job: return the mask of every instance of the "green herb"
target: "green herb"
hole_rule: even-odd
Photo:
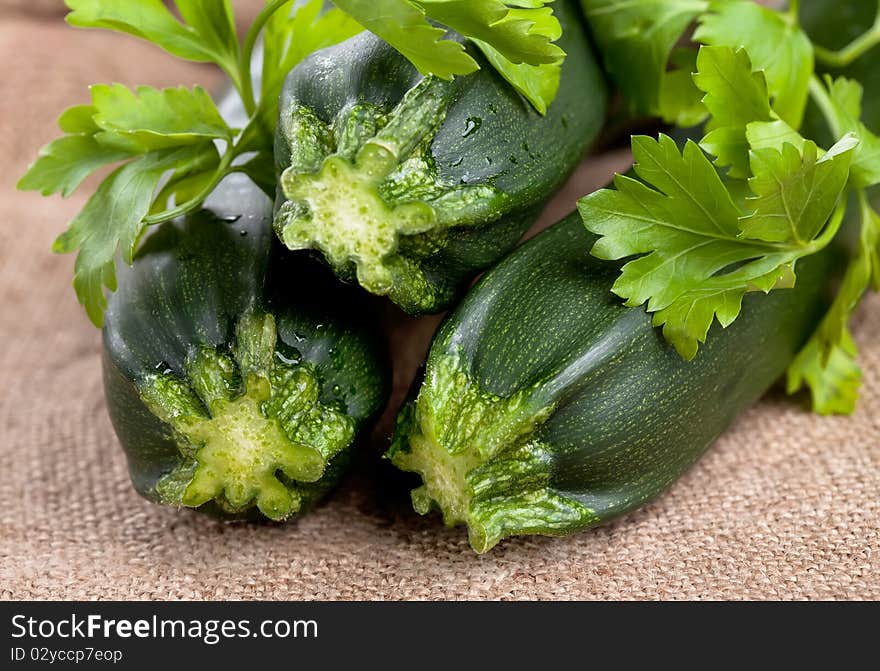
[[[818,330],[790,367],[788,374],[788,389],[791,394],[806,384],[814,391],[814,409],[821,414],[848,414],[854,411],[861,379],[861,373],[855,361],[857,350],[849,329],[850,315],[857,307],[863,295],[869,288],[880,292],[880,218],[869,205],[863,190],[859,195],[859,205],[861,217],[861,231],[857,252],[848,267],[835,301]]]
[[[798,24],[795,16],[776,12],[753,2],[736,1],[712,2],[712,11],[701,16],[693,39],[705,45],[744,48],[756,70],[764,72],[775,112],[791,126],[797,127],[801,124],[808,97],[809,84],[814,65],[813,45]]]
[[[91,104],[71,108],[60,117],[59,126],[67,135],[47,145],[19,184],[19,188],[69,196],[91,173],[105,166],[120,164],[103,182],[52,248],[60,253],[77,252],[74,287],[91,320],[100,327],[106,305],[105,289],[115,290],[115,260],[118,249],[124,261],[131,264],[139,240],[147,226],[164,222],[197,209],[222,179],[236,170],[261,175],[259,164],[271,156],[272,122],[282,81],[280,77],[265,77],[258,104],[251,80],[251,58],[257,37],[266,26],[266,53],[289,69],[308,52],[304,48],[335,43],[359,31],[360,27],[336,9],[317,19],[323,2],[312,0],[297,10],[288,21],[302,32],[294,49],[281,21],[287,21],[295,2],[270,2],[256,20],[240,46],[229,0],[177,0],[176,5],[181,21],[159,0],[124,3],[101,0],[68,0],[68,22],[76,26],[108,29],[136,35],[183,59],[216,64],[229,76],[241,96],[250,119],[244,130],[228,127],[208,94],[199,87],[160,90],[145,86],[133,91],[121,85],[98,85],[91,87]],[[257,151],[256,156],[243,166],[233,163],[240,155]],[[273,180],[258,180],[264,189],[273,190]]]
[[[855,360],[857,352],[847,324],[865,291],[880,288],[880,218],[871,208],[865,189],[880,182],[880,140],[861,121],[862,88],[857,81],[815,75],[816,60],[835,66],[847,65],[880,41],[880,16],[868,33],[837,53],[816,48],[798,24],[798,2],[792,2],[786,12],[777,12],[746,0],[615,2],[608,0],[582,0],[608,65],[635,112],[679,121],[682,117],[705,120],[705,133],[699,145],[689,141],[681,152],[670,138],[632,138],[637,179],[617,176],[614,190],[602,190],[581,200],[580,210],[587,228],[601,236],[591,253],[602,259],[628,259],[612,289],[632,306],[645,304],[668,339],[685,358],[694,358],[715,319],[725,328],[737,318],[745,292],[777,290],[795,285],[797,260],[822,250],[837,236],[849,202],[859,203],[860,240],[828,316],[789,369],[789,391],[809,386],[816,412],[845,414],[854,410],[861,375]],[[836,143],[826,151],[800,132],[808,99],[820,110]],[[691,24],[697,53],[690,83],[680,75],[676,54],[693,48],[679,46]],[[678,94],[664,97],[663,91],[674,84]],[[701,110],[693,106],[694,91],[701,96]],[[636,73],[640,58],[651,67]]]
[[[555,96],[559,85],[560,67],[565,55],[554,43],[561,35],[561,26],[548,5],[551,0],[335,0],[334,4],[356,18],[363,26],[382,38],[404,55],[424,74],[430,73],[445,79],[479,70],[479,65],[460,43],[446,38],[446,31],[430,23],[429,19],[453,29],[476,44],[499,73],[532,103],[542,115]]]
[[[753,123],[770,122],[777,118],[772,111],[767,82],[763,71],[754,71],[748,53],[743,49],[736,51],[728,47],[705,47],[699,50],[696,73],[692,76],[694,83],[705,95],[702,102],[711,114],[701,146],[716,157],[716,165],[730,168],[729,176],[746,178],[750,175],[749,156],[750,148],[746,135],[747,127]]]
[[[634,137],[635,173],[653,188],[626,176],[617,176],[614,190],[601,190],[582,200],[579,208],[590,230],[602,236],[591,253],[602,259],[617,259],[646,254],[626,264],[612,290],[634,307],[646,302],[657,326],[685,358],[693,358],[716,316],[723,326],[728,326],[739,314],[744,293],[791,286],[794,280],[794,263],[800,258],[824,248],[836,232],[836,225],[819,237],[846,183],[851,155],[856,143],[849,135],[834,150],[817,160],[817,147],[809,142],[802,155],[793,145],[785,145],[782,151],[764,149],[753,153],[752,211],[746,215],[737,206],[715,168],[696,144],[689,141],[681,154],[672,138],[661,135],[659,142],[647,137]],[[794,212],[785,207],[792,202],[798,205]]]
[[[685,68],[669,71],[667,67],[673,49],[694,19],[709,8],[709,1],[703,0],[582,0],[584,10],[605,60],[606,68],[630,103],[631,109],[637,113],[660,116],[670,123],[681,123],[682,108],[680,96],[668,95],[671,89],[690,88],[688,80],[691,71]]]
[[[116,251],[130,264],[145,229],[197,210],[221,181],[232,172],[243,172],[271,196],[275,188],[273,141],[280,91],[287,73],[308,54],[346,39],[362,30],[362,24],[384,36],[423,72],[445,77],[472,72],[480,67],[459,42],[443,39],[445,31],[428,23],[427,18],[440,21],[473,39],[494,66],[543,113],[555,95],[564,52],[552,43],[561,36],[559,24],[545,0],[424,1],[378,0],[367,3],[340,0],[339,7],[325,11],[323,0],[269,0],[240,43],[230,0],[175,0],[178,17],[160,0],[117,2],[113,0],[67,0],[71,25],[124,32],[150,42],[181,59],[215,64],[229,76],[239,95],[249,119],[243,128],[229,128],[208,94],[198,87],[165,89],[99,85],[91,87],[91,104],[69,108],[58,121],[64,136],[45,147],[18,185],[20,189],[70,196],[93,171],[116,166],[52,248],[59,253],[78,252],[73,286],[93,323],[102,325],[107,290],[114,291]],[[252,81],[252,56],[260,34],[264,44],[263,77],[258,91]]]
[[[852,171],[852,178],[855,187],[863,189],[880,183],[880,139],[861,122],[863,88],[858,82],[843,78],[833,79],[827,75],[824,80],[827,91],[827,99],[821,84],[815,79],[813,83],[816,97],[825,109],[827,120],[834,134],[854,133],[862,140],[857,151]]]

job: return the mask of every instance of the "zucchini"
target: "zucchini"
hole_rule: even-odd
[[[373,294],[385,295],[409,313],[437,312],[449,306],[470,278],[508,253],[534,221],[544,203],[574,169],[602,125],[606,104],[606,88],[591,50],[577,2],[564,0],[553,6],[565,31],[558,44],[567,52],[558,96],[545,117],[538,114],[471,45],[467,50],[483,67],[479,72],[450,81],[421,76],[407,60],[381,40],[367,32],[312,55],[293,70],[283,88],[275,152],[280,185],[275,228],[289,249],[317,249],[342,279],[355,280]]]
[[[800,262],[796,289],[745,297],[741,317],[724,331],[716,325],[695,361],[685,362],[663,338],[643,308],[627,308],[609,291],[618,271],[617,264],[597,260],[588,253],[596,238],[587,232],[576,213],[519,248],[480,280],[437,332],[417,397],[401,411],[389,457],[398,468],[419,474],[424,484],[412,492],[413,507],[421,514],[438,507],[448,525],[467,524],[471,546],[482,553],[506,537],[523,534],[566,535],[610,520],[649,502],[668,488],[707,448],[743,409],[755,401],[777,380],[818,323],[824,311],[824,278],[831,267],[827,253]]]
[[[384,353],[352,304],[352,291],[340,286],[322,265],[280,249],[271,228],[272,202],[246,178],[234,175],[223,182],[199,213],[161,227],[145,241],[133,267],[121,268],[118,290],[110,298],[103,331],[104,388],[111,420],[126,454],[134,488],[148,499],[163,504],[197,508],[224,517],[261,517],[280,521],[307,509],[329,490],[343,472],[352,443],[367,421],[385,405],[389,384]]]

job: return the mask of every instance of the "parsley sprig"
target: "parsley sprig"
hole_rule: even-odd
[[[259,92],[254,90],[251,74],[253,51],[260,34],[264,34],[266,56],[288,70],[312,50],[340,41],[362,30],[358,24],[338,10],[322,13],[322,0],[312,0],[294,10],[294,0],[273,0],[260,12],[240,44],[230,0],[176,0],[180,20],[159,0],[124,3],[101,0],[66,0],[71,12],[66,19],[74,26],[106,29],[130,34],[150,42],[181,59],[218,65],[228,76],[240,96],[249,119],[244,128],[229,128],[210,96],[201,87],[158,89],[144,85],[133,90],[119,84],[91,86],[91,104],[73,107],[63,113],[58,123],[65,135],[46,146],[19,184],[20,189],[70,196],[92,172],[107,166],[115,166],[52,248],[59,253],[78,252],[73,285],[91,320],[100,327],[107,302],[105,289],[116,289],[115,261],[118,250],[124,262],[131,264],[145,229],[198,209],[214,188],[231,172],[247,172],[267,193],[274,193],[271,152],[273,120],[283,79],[277,76],[264,77]],[[249,161],[237,160],[250,154]]]
[[[366,27],[389,42],[424,72],[447,78],[479,70],[479,65],[461,44],[428,19],[454,29],[477,45],[489,62],[543,114],[557,92],[563,52],[554,44],[562,32],[547,0],[470,0],[462,2],[443,0],[338,0],[336,8],[326,9],[323,0],[269,0],[239,41],[231,0],[175,0],[176,15],[162,0],[66,0],[71,11],[66,20],[74,26],[123,32],[147,41],[181,59],[216,65],[230,78],[249,120],[242,128],[229,127],[204,89],[138,87],[133,90],[119,84],[91,86],[91,103],[70,108],[58,120],[64,135],[45,147],[18,185],[22,189],[69,196],[96,170],[113,168],[52,248],[59,253],[77,252],[74,287],[91,320],[100,327],[107,303],[106,290],[116,290],[115,256],[131,264],[145,229],[197,210],[221,181],[232,172],[243,172],[271,196],[275,190],[273,136],[281,87],[288,72],[309,53],[345,40]],[[252,74],[253,53],[261,35],[263,39],[263,68],[259,87],[255,86]]]
[[[664,334],[684,358],[694,358],[716,319],[725,328],[737,319],[745,293],[793,287],[798,261],[827,247],[837,235],[846,216],[859,219],[860,236],[831,310],[789,369],[788,388],[791,393],[805,385],[811,389],[814,409],[821,413],[852,413],[861,378],[848,321],[865,291],[880,288],[880,220],[865,190],[880,183],[880,139],[861,121],[862,86],[854,80],[817,75],[816,60],[828,67],[844,67],[880,43],[880,2],[876,24],[850,44],[836,53],[816,47],[799,24],[799,4],[792,1],[786,11],[775,11],[748,0],[651,0],[640,4],[622,0],[582,0],[608,67],[635,113],[658,116],[670,123],[704,124],[700,143],[689,141],[681,151],[671,138],[633,137],[636,178],[616,176],[614,187],[584,197],[579,206],[587,229],[601,236],[591,253],[602,259],[628,259],[612,289],[632,306],[645,304]],[[809,99],[819,109],[836,144],[823,148],[801,128]],[[689,44],[680,46],[691,24],[696,26]]]
[[[433,21],[453,29],[476,44],[496,70],[543,114],[554,98],[559,87],[561,67],[565,54],[554,42],[561,36],[561,28],[550,7],[552,0],[334,0],[335,4],[401,52],[424,74],[430,73],[445,79],[474,72],[481,67],[460,43],[446,38],[446,31],[429,22]]]

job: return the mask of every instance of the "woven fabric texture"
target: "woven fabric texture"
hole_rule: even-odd
[[[866,372],[863,399],[854,418],[820,418],[807,413],[801,405],[775,392],[739,419],[700,462],[659,501],[611,525],[568,539],[525,538],[508,541],[484,557],[472,554],[462,530],[444,528],[437,518],[419,518],[408,506],[406,494],[367,450],[361,471],[314,513],[291,525],[225,525],[187,511],[164,510],[139,499],[130,486],[124,461],[105,411],[100,378],[100,335],[87,321],[70,288],[73,258],[50,255],[50,243],[85,200],[81,193],[66,201],[13,192],[14,184],[40,146],[55,134],[54,119],[62,107],[84,101],[88,83],[117,81],[132,85],[218,84],[210,68],[176,62],[127,37],[66,28],[52,2],[33,3],[37,14],[24,10],[30,3],[7,1],[0,5],[0,62],[4,63],[4,96],[0,97],[0,221],[0,319],[2,388],[0,400],[0,599],[880,599],[880,299],[865,305],[856,331]],[[408,321],[392,315],[397,399],[405,390],[437,320]],[[599,185],[626,157],[613,156],[589,161],[554,206],[557,214],[572,209],[576,196]],[[379,450],[388,430],[387,417],[372,448]]]

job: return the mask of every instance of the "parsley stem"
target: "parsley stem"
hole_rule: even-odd
[[[868,197],[867,190],[863,188],[857,190],[857,196],[862,223],[863,228],[865,226],[867,221],[870,219],[873,212],[872,206]]]
[[[168,210],[144,218],[143,223],[149,226],[167,222],[196,210],[226,176],[236,171],[232,166],[233,162],[239,155],[253,150],[252,144],[259,127],[259,120],[256,116],[257,107],[251,70],[253,53],[258,38],[271,16],[291,0],[273,0],[264,7],[250,27],[244,40],[237,72],[227,71],[241,98],[250,121],[235,143],[229,142],[217,168],[208,184],[193,198]]]
[[[835,139],[839,139],[843,134],[843,129],[841,128],[835,106],[829,95],[825,86],[818,76],[814,74],[811,78],[809,84],[809,88],[810,96],[819,108],[822,113],[831,132]]]
[[[845,195],[840,200],[834,212],[825,229],[820,236],[816,238],[810,243],[809,248],[811,249],[810,254],[816,253],[826,248],[836,236],[839,231],[845,216],[847,208],[847,199]]]
[[[816,58],[827,66],[838,68],[846,67],[872,48],[880,44],[880,1],[878,1],[877,16],[873,27],[841,49],[836,51],[829,50],[819,46],[814,47]]]
[[[253,53],[258,38],[266,24],[273,14],[290,0],[273,0],[262,9],[250,27],[245,37],[241,53],[241,60],[239,66],[241,83],[238,89],[248,116],[253,116],[256,111],[256,101],[251,70]]]
[[[164,223],[189,213],[200,207],[205,200],[214,190],[221,181],[233,171],[230,166],[239,153],[235,147],[229,147],[223,156],[216,170],[209,183],[193,198],[181,204],[157,214],[148,216],[143,219],[143,223],[148,226]]]

